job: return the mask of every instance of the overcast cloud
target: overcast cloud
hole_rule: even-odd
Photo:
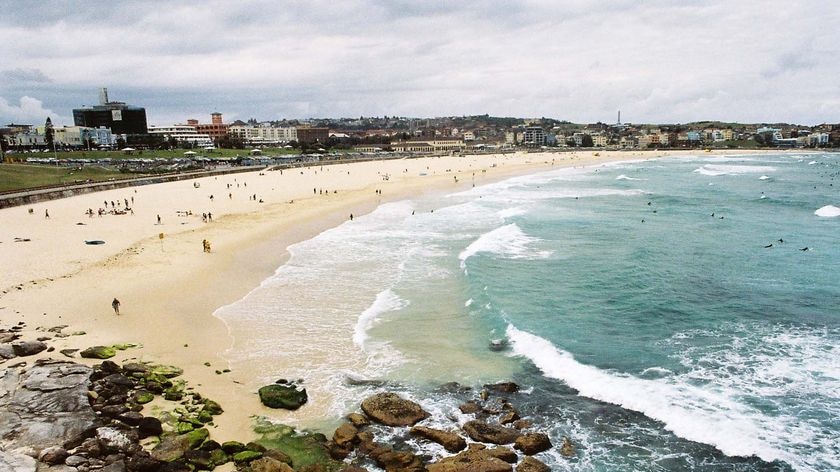
[[[222,112],[226,120],[399,115],[420,117],[487,113],[500,116],[550,117],[578,122],[614,122],[620,108],[623,121],[656,123],[704,120],[816,123],[840,121],[840,1],[626,0],[574,1],[522,0],[435,2],[426,0],[288,1],[206,1],[198,2],[144,1],[10,1],[5,2],[0,20],[0,122],[42,123],[48,114],[58,123],[72,124],[72,108],[97,103],[99,87],[107,86],[112,99],[146,107],[150,125],[180,123],[191,117],[207,122],[212,111]]]

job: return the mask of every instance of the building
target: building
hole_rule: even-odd
[[[59,147],[66,148],[84,148],[89,149],[103,147],[112,147],[115,143],[115,139],[108,128],[95,128],[75,126],[66,126],[62,127],[56,127],[53,129],[54,137],[54,144]]]
[[[200,134],[206,134],[213,140],[221,138],[228,134],[229,125],[224,123],[223,120],[222,114],[218,112],[211,113],[211,123],[207,124],[208,123],[202,124],[197,121],[199,120],[191,119],[187,120],[187,124],[195,127],[196,132]]]
[[[396,143],[392,143],[391,146],[395,151],[402,152],[415,152],[438,153],[444,153],[459,152],[466,148],[463,140],[455,138],[440,138],[442,139],[422,140],[417,140],[401,141]]]
[[[545,131],[541,127],[535,126],[530,126],[525,129],[523,140],[523,144],[527,146],[543,146],[545,143]]]
[[[107,89],[103,88],[100,93],[100,104],[96,106],[73,109],[74,125],[92,128],[98,128],[102,127],[110,129],[113,134],[147,134],[147,126],[146,111],[143,107],[129,106],[122,102],[113,102],[108,100]]]
[[[164,140],[174,139],[180,145],[188,144],[194,146],[209,146],[213,144],[213,141],[209,135],[205,133],[198,133],[196,126],[189,125],[151,126],[148,129],[148,133],[152,135],[158,135],[162,136]]]
[[[266,123],[259,126],[241,125],[232,125],[228,127],[228,134],[233,137],[238,138],[246,144],[251,146],[264,145],[268,146],[284,144],[297,140],[297,129],[293,127],[273,127]]]
[[[296,130],[298,142],[310,144],[316,143],[325,143],[329,137],[329,128],[311,127],[301,127]]]
[[[591,136],[593,141],[593,146],[596,147],[606,147],[608,143],[608,139],[607,135],[599,133],[600,134],[595,134]]]

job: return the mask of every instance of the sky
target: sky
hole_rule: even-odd
[[[72,125],[72,108],[97,104],[99,87],[108,87],[110,99],[146,108],[149,125],[184,123],[190,117],[209,123],[211,112],[223,112],[225,121],[384,116],[428,117],[485,114],[528,118],[548,117],[580,123],[616,121],[619,109],[624,123],[683,123],[702,120],[803,124],[840,123],[840,0],[686,0],[499,0],[477,1],[385,0],[229,1],[32,1],[5,0],[0,21],[0,126],[11,122],[41,124],[49,115],[55,123]]]

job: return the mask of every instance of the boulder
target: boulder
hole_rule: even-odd
[[[168,462],[172,462],[182,458],[185,452],[190,449],[190,440],[184,435],[171,435],[163,438],[159,444],[155,446],[151,453],[151,457],[157,461]]]
[[[16,357],[14,349],[11,344],[0,344],[0,359],[12,359]]]
[[[308,401],[308,397],[305,389],[298,390],[295,386],[273,384],[260,388],[258,392],[262,403],[271,408],[282,408],[292,410],[296,410]]]
[[[116,356],[116,351],[113,347],[105,346],[94,346],[86,349],[80,352],[80,356],[83,358],[106,359]]]
[[[51,465],[60,464],[64,463],[65,459],[70,455],[64,448],[57,446],[53,446],[43,449],[38,456],[38,460],[47,464]]]
[[[502,445],[514,443],[520,434],[518,430],[477,420],[472,420],[463,425],[463,430],[475,441]]]
[[[377,464],[388,472],[425,472],[426,468],[420,458],[411,452],[387,450],[375,456],[375,460]]]
[[[262,452],[253,451],[249,450],[245,450],[237,453],[233,455],[233,461],[237,464],[247,463],[258,459],[262,458],[263,454]]]
[[[516,468],[516,472],[550,472],[551,469],[545,464],[540,461],[529,456],[524,459]]]
[[[81,435],[92,427],[97,418],[88,400],[88,379],[92,371],[89,367],[68,361],[40,360],[27,369],[0,369],[0,448],[9,451],[22,447],[31,447],[37,450],[60,444]]]
[[[552,446],[551,441],[547,435],[543,433],[527,433],[518,437],[515,441],[514,448],[521,451],[527,455],[532,455],[549,450]]]
[[[250,465],[251,472],[293,472],[293,469],[287,464],[278,460],[268,457],[262,457],[251,462]]]
[[[349,422],[353,424],[357,428],[361,428],[370,424],[369,420],[365,416],[358,413],[351,413],[346,417]]]
[[[393,393],[380,393],[367,398],[362,402],[361,407],[364,412],[368,417],[377,422],[389,426],[411,426],[428,417],[428,413],[424,411],[420,405],[414,402],[402,398],[398,395]]]
[[[7,453],[1,450],[0,451],[0,470],[7,472],[35,472],[37,467],[35,459],[26,455],[20,454],[15,454]]]
[[[159,419],[152,417],[144,417],[138,421],[138,431],[142,437],[156,436],[160,436],[163,432],[162,425]]]
[[[358,430],[356,427],[349,423],[345,423],[335,430],[333,437],[333,442],[341,447],[345,447],[350,445],[356,441],[356,437]]]
[[[461,452],[457,455],[445,458],[436,463],[427,466],[428,472],[511,472],[513,469],[510,464],[498,458],[491,456],[484,445],[478,444],[471,444],[467,450]]]
[[[482,407],[474,401],[469,401],[459,406],[460,411],[464,414],[474,414],[482,411]]]
[[[490,384],[484,385],[484,389],[491,392],[502,393],[507,394],[519,392],[520,388],[518,384],[511,382],[500,382],[502,383]]]
[[[21,357],[34,355],[46,350],[48,346],[44,342],[38,341],[24,341],[22,342],[17,342],[12,345],[13,350],[16,355]]]
[[[456,453],[466,448],[466,442],[458,433],[444,431],[436,429],[419,426],[415,426],[410,430],[410,434],[432,441],[441,445],[449,452]]]
[[[515,410],[510,410],[505,413],[500,417],[499,422],[504,425],[514,423],[520,419],[519,413]]]
[[[234,454],[245,450],[245,446],[243,443],[236,441],[227,441],[222,444],[221,447],[224,452],[228,454]]]

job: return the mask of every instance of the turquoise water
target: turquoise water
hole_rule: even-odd
[[[342,394],[333,401],[336,414],[349,409],[378,385],[358,380],[380,380],[421,402],[435,414],[431,424],[451,429],[468,418],[453,413],[458,403],[474,394],[438,388],[450,380],[478,389],[483,383],[512,379],[527,388],[511,400],[559,445],[565,435],[578,447],[573,459],[551,452],[537,456],[556,470],[839,470],[840,466],[840,222],[840,154],[789,154],[676,158],[553,171],[513,179],[455,194],[383,205],[374,212],[290,248],[293,258],[259,289],[219,315],[234,327],[248,312],[247,323],[265,322],[266,344],[282,336],[267,327],[294,322],[326,326],[314,334],[344,348],[313,365],[300,365],[300,374],[316,378]],[[270,361],[276,352],[235,346],[230,362]],[[491,339],[505,339],[506,349],[498,353],[487,348]],[[312,306],[329,317],[301,318]],[[423,446],[429,456],[443,453],[438,447]],[[290,286],[301,301],[289,302]]]

